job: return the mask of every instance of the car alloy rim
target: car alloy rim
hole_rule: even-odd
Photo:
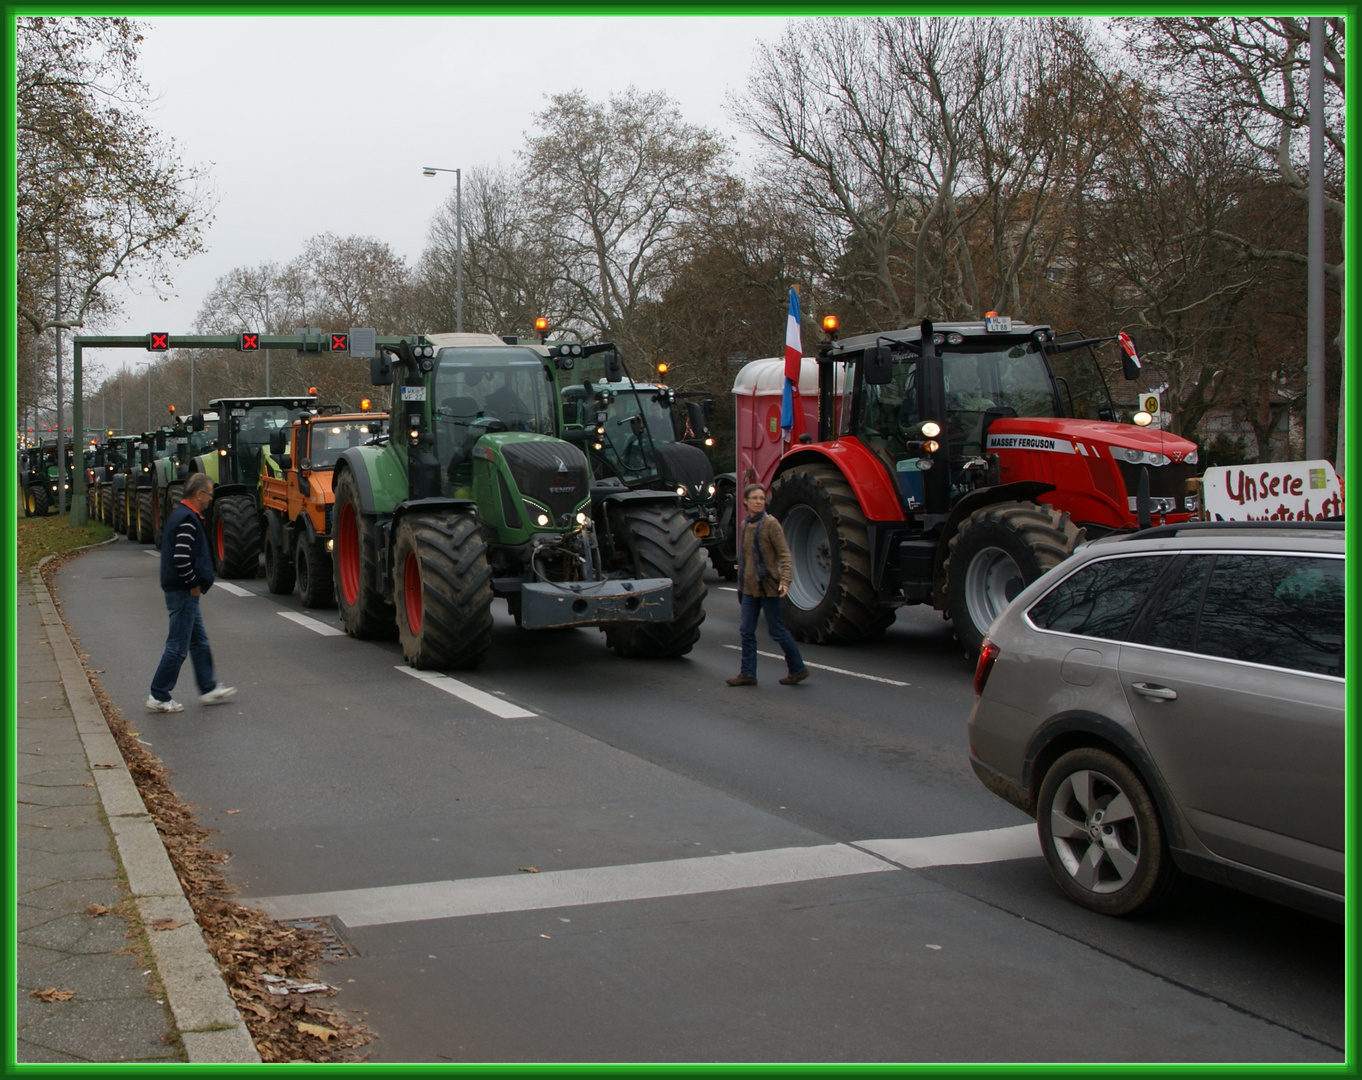
[[[796,505],[788,511],[783,526],[792,555],[792,579],[787,595],[794,606],[802,610],[814,609],[825,597],[830,579],[831,557],[831,546],[826,529],[815,511],[807,505]]]
[[[971,620],[979,629],[987,629],[993,621],[1021,591],[1025,584],[1021,569],[1009,554],[997,547],[988,547],[981,550],[971,561],[966,571],[965,594]]]
[[[1049,809],[1052,841],[1056,853],[1068,873],[1081,888],[1097,894],[1109,894],[1120,890],[1130,883],[1141,863],[1142,839],[1134,809],[1127,794],[1109,777],[1093,770],[1078,770],[1065,777],[1057,787]]]

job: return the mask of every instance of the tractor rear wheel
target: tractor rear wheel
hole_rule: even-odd
[[[101,484],[99,490],[99,518],[104,524],[113,526],[113,499],[112,486],[108,484]]]
[[[346,469],[336,483],[333,519],[335,523],[334,570],[337,603],[345,630],[352,636],[364,639],[391,639],[398,634],[392,597],[384,595],[379,585],[382,575],[374,542],[361,507],[358,486],[351,472]]]
[[[123,513],[123,533],[129,541],[138,541],[138,530],[137,513],[138,509],[137,494],[135,487],[129,486],[124,489],[123,496],[121,500]]]
[[[489,647],[493,623],[491,577],[485,541],[474,518],[464,515],[416,515],[406,515],[397,526],[394,539],[394,587],[399,635],[406,662],[419,669],[473,668],[483,660]]]
[[[259,519],[254,502],[249,495],[230,495],[213,501],[213,516],[210,535],[210,544],[217,574],[225,578],[253,578],[258,575],[261,546],[261,532]]]
[[[267,524],[265,531],[264,548],[265,577],[268,589],[272,594],[283,595],[292,593],[295,581],[295,571],[291,553],[286,545],[276,542],[274,532]]]
[[[142,543],[150,544],[157,539],[157,533],[155,529],[153,493],[150,488],[137,490],[137,540]]]
[[[1086,534],[1071,522],[1068,514],[1045,504],[1026,502],[1003,502],[982,507],[963,521],[949,543],[949,553],[945,563],[947,616],[951,618],[955,635],[969,658],[976,658],[990,624],[1024,588],[1054,566],[1066,559]]]
[[[46,516],[50,510],[49,496],[46,486],[40,483],[28,485],[25,498],[25,516],[29,517],[36,516]]]
[[[322,541],[310,541],[304,532],[299,538],[294,557],[294,567],[299,594],[304,606],[311,608],[325,607],[334,603],[333,580],[333,570],[331,562],[322,546]]]
[[[791,553],[794,574],[782,608],[787,625],[797,639],[816,644],[851,643],[879,634],[895,620],[895,610],[879,606],[873,571],[865,516],[850,485],[837,469],[822,465],[806,465],[791,470],[776,480],[771,489],[767,510],[781,522]]]
[[[633,556],[634,573],[643,578],[670,578],[673,584],[673,618],[668,622],[604,623],[606,645],[621,656],[635,658],[670,658],[683,656],[691,650],[700,635],[700,626],[705,617],[704,551],[687,515],[677,506],[651,504],[635,505],[624,504],[619,511],[621,529],[616,532],[624,536]]]

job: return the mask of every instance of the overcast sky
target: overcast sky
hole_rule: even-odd
[[[157,99],[151,121],[177,143],[183,162],[204,166],[218,201],[205,252],[175,267],[175,295],[166,301],[125,289],[124,314],[103,333],[189,332],[202,301],[217,279],[236,267],[288,261],[317,233],[372,235],[414,265],[423,248],[429,221],[453,188],[454,176],[423,177],[424,165],[467,170],[500,162],[509,165],[550,94],[578,88],[597,101],[629,86],[670,93],[687,121],[735,136],[739,153],[753,149],[724,112],[727,94],[744,88],[758,41],[775,42],[787,21],[783,18],[585,18],[329,17],[151,18],[142,49],[142,71]],[[112,368],[130,357],[124,350],[89,355]]]

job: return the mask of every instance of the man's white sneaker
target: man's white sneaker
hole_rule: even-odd
[[[178,713],[183,711],[184,706],[172,698],[166,701],[161,701],[150,695],[146,702],[146,707],[149,711],[159,713]]]
[[[233,696],[236,692],[236,688],[218,684],[214,689],[200,696],[200,703],[204,705],[212,705],[220,703]]]

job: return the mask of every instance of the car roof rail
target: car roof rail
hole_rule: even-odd
[[[1346,524],[1341,516],[1327,519],[1300,521],[1291,520],[1213,521],[1193,520],[1175,524],[1167,524],[1121,534],[1122,539],[1144,539],[1198,532],[1231,532],[1304,531],[1343,532]]]

